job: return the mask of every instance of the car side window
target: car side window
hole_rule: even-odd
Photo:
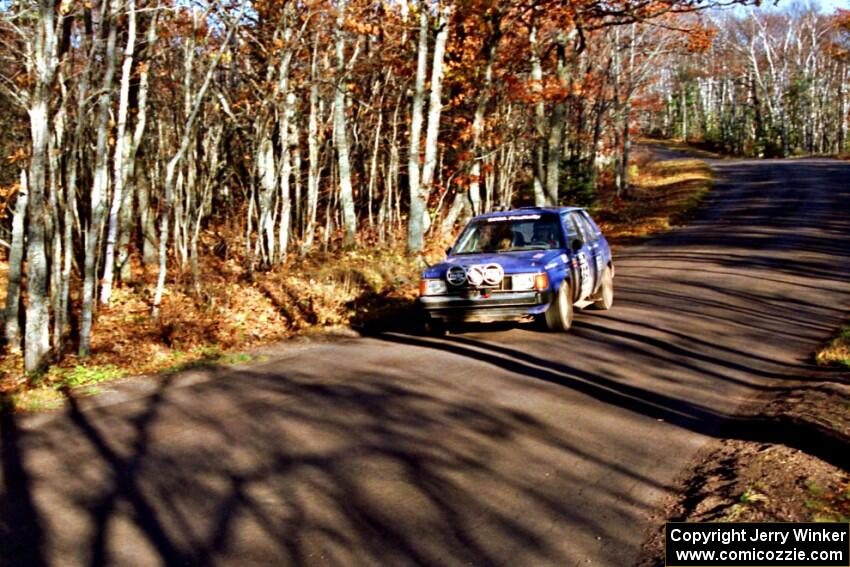
[[[580,226],[584,235],[584,240],[589,243],[594,242],[598,239],[597,235],[591,224],[580,214],[575,214],[575,220]]]
[[[580,236],[580,234],[571,218],[571,215],[563,214],[561,218],[567,236],[568,244],[574,239]]]
[[[588,230],[586,226],[582,221],[580,216],[573,212],[569,214],[567,220],[568,224],[573,225],[572,231],[576,235],[570,237],[573,238],[578,236],[586,243],[590,241],[590,235],[588,234]]]
[[[586,227],[588,234],[589,241],[593,242],[599,239],[599,230],[595,224],[589,216],[586,211],[582,211],[580,217]]]

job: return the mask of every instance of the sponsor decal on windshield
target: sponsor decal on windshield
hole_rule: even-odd
[[[486,220],[490,223],[495,222],[504,222],[510,220],[537,220],[541,218],[541,214],[524,214],[522,215],[515,215],[507,216],[491,217]]]

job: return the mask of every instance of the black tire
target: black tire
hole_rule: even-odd
[[[568,332],[572,324],[574,313],[573,304],[571,298],[571,289],[568,281],[564,281],[552,303],[546,311],[544,315],[547,328],[551,331],[562,332]]]
[[[442,321],[437,319],[426,318],[423,322],[423,330],[426,335],[434,337],[441,337],[447,334],[447,329],[446,324]]]
[[[613,273],[610,266],[606,266],[604,270],[600,287],[596,295],[593,305],[594,308],[600,310],[609,310],[613,306],[614,298],[614,292]]]

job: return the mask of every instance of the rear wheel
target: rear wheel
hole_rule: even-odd
[[[574,312],[569,282],[564,280],[554,300],[545,313],[545,320],[547,328],[552,331],[565,332],[569,330],[572,324]]]
[[[614,294],[613,273],[610,266],[606,266],[603,274],[601,283],[593,304],[594,308],[601,310],[608,310],[612,307],[614,299]]]

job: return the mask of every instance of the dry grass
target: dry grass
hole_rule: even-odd
[[[721,159],[724,157],[722,154],[700,147],[697,142],[686,142],[681,139],[664,139],[648,138],[641,140],[642,143],[665,148],[670,150],[682,152],[695,157],[707,159]]]
[[[850,325],[843,327],[834,338],[830,340],[827,344],[816,353],[815,358],[817,364],[824,366],[841,366],[850,368]]]
[[[629,244],[644,238],[668,231],[672,227],[683,224],[688,220],[713,185],[712,171],[706,163],[698,159],[678,159],[645,163],[633,177],[635,184],[620,200],[612,195],[603,195],[600,200],[604,205],[595,212],[603,231],[610,242],[615,245]]]
[[[30,410],[50,409],[61,403],[63,388],[74,388],[81,393],[96,391],[94,384],[123,376],[172,371],[197,364],[229,362],[235,352],[331,327],[349,326],[365,328],[412,305],[418,281],[418,266],[399,248],[389,248],[316,255],[304,260],[295,259],[278,270],[255,273],[251,282],[238,261],[207,257],[202,265],[201,292],[197,293],[188,276],[179,276],[168,284],[162,303],[160,317],[156,320],[150,315],[156,274],[135,265],[136,279],[114,290],[111,305],[99,310],[92,337],[90,356],[82,361],[74,354],[68,354],[45,373],[34,376],[24,376],[20,354],[8,353],[0,359],[0,393],[15,409]],[[5,289],[5,271],[0,271],[0,288]]]

